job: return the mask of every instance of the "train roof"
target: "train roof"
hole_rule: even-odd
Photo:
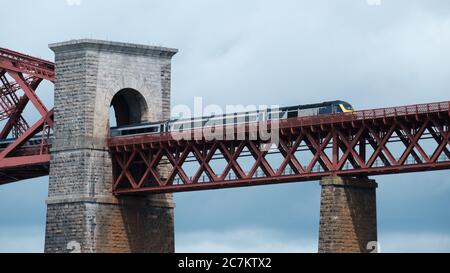
[[[291,106],[285,107],[281,107],[278,109],[305,109],[310,108],[321,107],[326,106],[332,104],[338,104],[342,103],[351,104],[347,102],[342,100],[335,100],[333,101],[327,101],[319,103],[308,104]]]

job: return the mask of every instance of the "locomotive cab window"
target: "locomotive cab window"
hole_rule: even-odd
[[[352,106],[348,103],[344,101],[337,101],[335,105],[336,109],[336,113],[350,113],[354,112],[354,110]]]

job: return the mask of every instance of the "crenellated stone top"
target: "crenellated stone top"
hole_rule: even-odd
[[[58,43],[49,44],[50,49],[51,49],[55,52],[65,52],[78,51],[82,49],[86,49],[103,51],[115,52],[125,54],[133,54],[144,56],[152,56],[165,57],[170,58],[178,52],[178,49],[156,46],[144,45],[128,43],[107,41],[102,40],[90,39],[80,39],[76,40],[72,40]]]

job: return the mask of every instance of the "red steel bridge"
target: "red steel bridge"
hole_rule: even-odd
[[[54,82],[55,76],[55,69],[53,63],[6,49],[0,48],[0,122],[1,126],[0,137],[1,142],[0,161],[0,184],[41,176],[48,175],[50,155],[49,154],[50,136],[53,125],[53,111],[47,108],[36,93],[39,86],[44,80]],[[40,115],[36,122],[31,123],[24,118],[24,109],[30,102]]]
[[[332,175],[349,176],[362,176],[450,169],[450,101],[442,102],[367,110],[323,116],[291,118],[280,120],[276,127],[270,122],[253,126],[247,123],[243,128],[245,137],[221,140],[225,131],[236,131],[235,125],[224,126],[223,130],[210,130],[200,138],[185,138],[195,140],[180,140],[169,133],[135,135],[109,138],[108,143],[113,163],[113,190],[115,194],[175,192],[313,180]],[[0,184],[41,176],[48,175],[53,122],[53,111],[44,105],[36,92],[42,81],[55,82],[54,63],[0,48],[0,125]],[[280,140],[275,144],[261,139],[258,126],[264,126],[277,131]],[[24,118],[24,109],[30,101],[40,114],[37,122],[31,123]],[[183,132],[188,136],[198,135],[198,129]],[[160,170],[166,166],[169,171],[163,176]],[[260,149],[269,143],[270,149]]]

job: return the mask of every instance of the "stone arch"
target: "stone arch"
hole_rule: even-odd
[[[134,89],[130,88],[124,88],[117,92],[113,97],[111,101],[110,107],[114,109],[117,126],[122,126],[131,124],[140,123],[148,120],[148,105],[145,98],[141,93]]]

